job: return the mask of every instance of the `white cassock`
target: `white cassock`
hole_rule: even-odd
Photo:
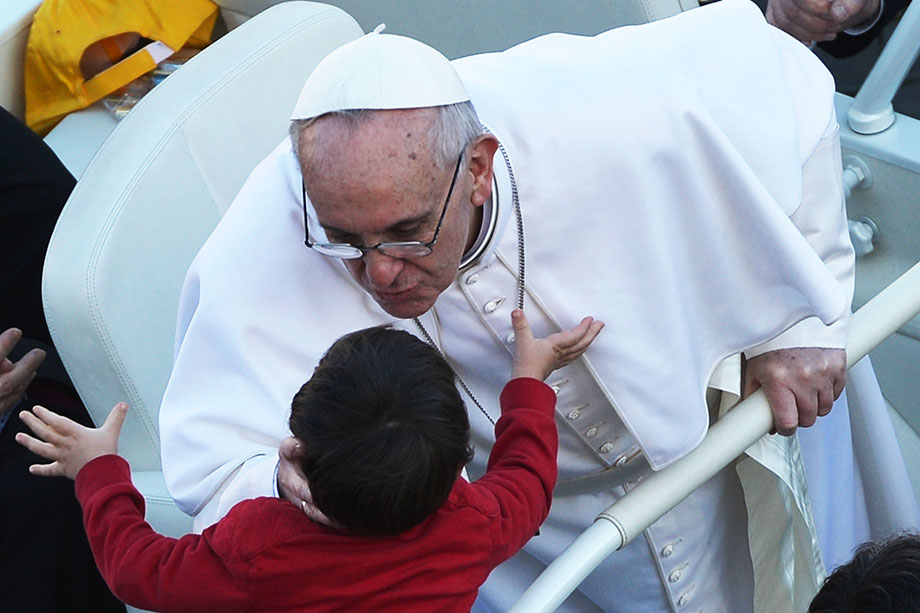
[[[526,259],[526,310],[537,335],[573,326],[587,314],[608,324],[582,360],[550,375],[558,396],[560,482],[548,521],[523,552],[497,570],[480,592],[480,609],[504,610],[554,557],[645,472],[671,464],[698,445],[710,421],[706,385],[737,391],[737,374],[716,366],[729,356],[794,346],[844,347],[852,286],[853,260],[843,207],[840,156],[830,76],[804,46],[765,24],[756,6],[744,0],[728,0],[666,21],[589,37],[550,34],[502,53],[469,57],[454,62],[484,123],[502,142],[508,157],[495,155],[495,187],[478,253],[421,320],[488,414],[497,419],[499,391],[510,373],[511,339],[510,312],[516,304],[519,242],[512,206],[511,175],[519,193]],[[277,446],[288,432],[289,402],[331,342],[349,330],[392,321],[348,276],[343,264],[305,248],[299,171],[287,140],[257,167],[189,270],[180,305],[175,366],[160,411],[164,471],[171,494],[202,530],[243,499],[275,493]],[[746,611],[755,601],[788,610],[802,609],[823,572],[809,504],[822,511],[831,501],[809,499],[796,439],[773,438],[751,450],[760,463],[738,465],[724,470],[590,576],[567,604],[577,610],[640,611]],[[481,475],[493,437],[489,420],[468,401],[477,455],[468,472]],[[834,505],[865,507],[859,482],[851,476],[844,486],[835,483]],[[869,536],[865,520],[835,524],[836,542],[850,546]],[[815,436],[826,445],[839,444],[842,428],[815,428]],[[580,479],[612,467],[604,484]],[[826,486],[827,472],[816,472],[814,489]],[[743,495],[758,497],[749,519]]]

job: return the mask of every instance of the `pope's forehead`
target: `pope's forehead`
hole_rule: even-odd
[[[355,122],[342,118],[324,118],[305,129],[301,151],[303,177],[306,190],[318,214],[328,217],[331,211],[345,212],[355,207],[365,209],[368,202],[386,203],[387,208],[398,209],[411,216],[426,212],[432,203],[446,188],[444,170],[438,167],[431,149],[429,134],[432,124],[431,114],[417,111],[377,112]],[[325,220],[340,228],[340,220]]]
[[[304,131],[304,152],[313,164],[328,159],[366,157],[374,159],[396,156],[417,159],[423,156],[428,157],[430,146],[430,135],[435,115],[430,109],[415,110],[384,111],[370,112],[355,118],[333,116],[321,118]]]

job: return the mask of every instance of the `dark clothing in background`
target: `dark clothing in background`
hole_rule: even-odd
[[[0,608],[4,613],[125,612],[125,607],[110,594],[96,567],[82,526],[82,513],[74,494],[74,483],[68,479],[38,477],[27,472],[30,464],[48,462],[14,442],[15,433],[28,430],[18,417],[18,412],[38,402],[83,424],[92,423],[59,362],[44,317],[41,298],[41,277],[45,251],[57,218],[76,182],[45,142],[4,109],[0,108],[0,332],[14,326],[23,330],[23,338],[10,357],[15,360],[31,348],[40,347],[49,354],[23,400],[12,411],[0,433]]]
[[[57,218],[76,182],[70,173],[40,138],[4,109],[0,108],[0,330],[18,326],[23,332],[23,336],[50,346],[52,343],[44,317],[41,300],[41,275],[45,251]]]

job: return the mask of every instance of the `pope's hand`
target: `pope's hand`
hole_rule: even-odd
[[[302,443],[294,437],[287,437],[282,442],[279,448],[278,487],[280,496],[296,505],[307,517],[318,523],[335,527],[335,523],[314,505],[310,488],[306,477],[301,469],[300,460],[302,453]]]
[[[792,348],[771,351],[747,360],[744,375],[744,398],[763,387],[773,414],[775,432],[787,436],[793,434],[798,426],[808,427],[814,424],[817,417],[827,415],[830,411],[834,401],[844,388],[846,377],[846,355],[844,349],[806,348]]]
[[[879,11],[879,0],[769,0],[766,11],[767,21],[798,39],[804,42],[832,40],[841,32],[873,17]]]

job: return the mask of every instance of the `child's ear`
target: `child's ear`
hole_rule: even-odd
[[[283,439],[279,447],[279,455],[286,460],[299,465],[305,451],[303,443],[297,438],[293,436],[286,437],[288,438]]]

